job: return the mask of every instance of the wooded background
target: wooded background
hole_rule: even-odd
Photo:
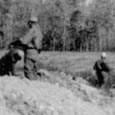
[[[38,18],[38,22],[41,28],[43,35],[43,45],[42,43],[43,50],[50,51],[114,51],[115,49],[115,1],[113,0],[0,0],[0,49],[2,49],[7,48],[8,44],[12,41],[21,37],[28,32],[27,22],[32,14],[35,14]]]

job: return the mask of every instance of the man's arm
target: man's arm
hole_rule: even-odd
[[[37,48],[38,53],[40,53],[42,48],[42,40],[43,36],[40,30],[36,31],[35,35],[36,33],[36,38],[33,40],[35,48],[36,50]]]
[[[96,70],[96,61],[93,67],[94,70]]]
[[[108,62],[104,62],[104,66],[103,64],[104,67],[103,67],[106,72],[109,72],[114,69],[109,65],[109,63]]]

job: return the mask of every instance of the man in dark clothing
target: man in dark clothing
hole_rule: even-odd
[[[106,61],[106,54],[104,51],[101,55],[101,59],[97,60],[95,63],[93,68],[96,72],[96,73],[98,80],[98,84],[100,88],[105,82],[104,78],[105,76],[104,72],[108,74],[109,77],[109,74],[111,70],[111,69]]]
[[[11,49],[10,50],[10,51],[3,56],[0,60],[0,76],[7,75],[16,75],[15,72],[14,66],[17,62],[18,61],[22,59],[20,58],[22,58],[20,54],[21,54],[20,51],[16,50],[18,51]]]

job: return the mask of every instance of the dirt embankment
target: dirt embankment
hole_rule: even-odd
[[[40,80],[34,81],[30,81],[26,79],[22,79],[14,77],[9,77],[5,76],[0,78],[0,115],[93,115],[113,115],[115,114],[114,107],[115,106],[114,102],[114,98],[111,98],[107,96],[105,96],[98,90],[87,85],[79,80],[74,82],[70,89],[68,89],[64,86],[60,86],[59,83],[56,83],[52,84],[45,81],[46,82],[38,81]]]

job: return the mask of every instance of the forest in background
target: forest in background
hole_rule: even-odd
[[[26,34],[27,31],[28,33],[28,28],[27,23],[31,15],[35,14],[38,18],[38,22],[41,28],[43,35],[43,40],[42,49],[46,51],[81,51],[79,52],[86,51],[114,51],[115,49],[115,1],[113,0],[0,0],[0,49],[4,49],[8,47],[8,44],[14,40],[19,38]]]

